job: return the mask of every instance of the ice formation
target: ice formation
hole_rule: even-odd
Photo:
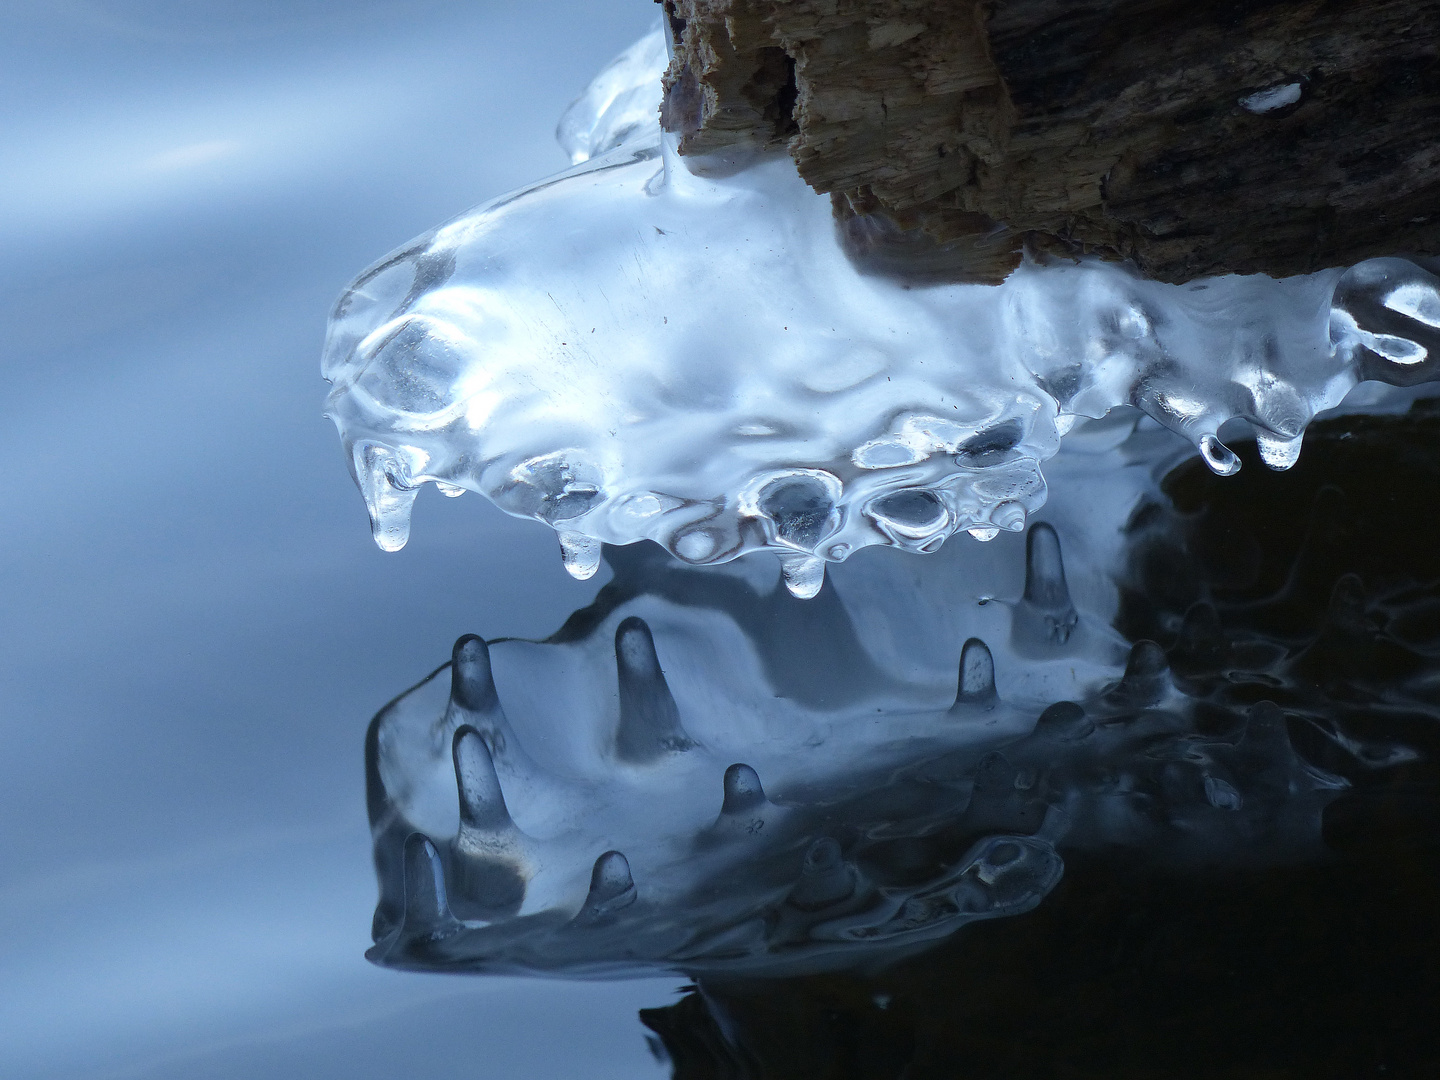
[[[507,512],[553,526],[569,572],[585,578],[598,568],[600,545],[654,540],[688,564],[715,564],[760,547],[777,552],[790,591],[813,597],[831,564],[870,544],[930,553],[958,530],[982,540],[1023,528],[1047,497],[1041,468],[1076,421],[1133,405],[1188,441],[1220,475],[1240,467],[1220,432],[1229,421],[1249,422],[1266,465],[1281,470],[1295,463],[1307,423],[1365,379],[1408,385],[1435,377],[1440,338],[1440,283],[1431,264],[1391,257],[1293,279],[1228,276],[1173,286],[1142,279],[1125,266],[1091,259],[1028,261],[1001,286],[931,284],[868,271],[848,256],[826,198],[806,187],[785,153],[681,160],[655,118],[664,47],[657,30],[607,68],[562,119],[559,134],[576,167],[461,216],[374,265],[345,292],[332,313],[322,372],[334,387],[327,400],[382,549],[403,547],[418,487],[431,481],[448,496],[477,490]]]
[[[1413,749],[1384,731],[1433,727],[1434,558],[1407,566],[1382,546],[1351,545],[1399,489],[1438,482],[1433,465],[1406,463],[1387,486],[1354,480],[1395,450],[1347,427],[1321,436],[1318,448],[1349,493],[1306,479],[1311,530],[1276,528],[1297,514],[1261,491],[1254,535],[1208,505],[1207,487],[1181,507],[1156,485],[1177,460],[1167,434],[1133,415],[1080,425],[1054,460],[1055,497],[1024,535],[908,561],[869,551],[834,571],[832,587],[802,603],[747,564],[683,567],[650,545],[607,549],[616,577],[546,642],[462,637],[449,663],[380,712],[367,735],[367,787],[380,888],[371,958],[386,965],[431,970],[634,974],[659,967],[697,974],[791,974],[889,963],[977,921],[1019,914],[1043,902],[1075,852],[1172,867],[1265,866],[1323,856],[1322,813],[1365,776],[1416,760]],[[1424,530],[1434,514],[1418,503],[1400,524]],[[1195,566],[1218,542],[1228,548],[1218,570]],[[1264,563],[1252,537],[1270,537],[1282,552]],[[1434,439],[1430,427],[1402,433],[1412,445]]]

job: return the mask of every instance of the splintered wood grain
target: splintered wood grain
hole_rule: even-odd
[[[1020,0],[663,0],[677,52],[667,76],[663,124],[681,136],[681,153],[704,156],[741,144],[788,147],[808,184],[832,195],[840,227],[857,257],[891,273],[912,265],[922,277],[1000,281],[1024,249],[1132,259],[1145,273],[1170,282],[1223,272],[1297,274],[1385,253],[1440,251],[1440,4],[1430,0]],[[1260,113],[1252,96],[1282,87],[1298,100]]]

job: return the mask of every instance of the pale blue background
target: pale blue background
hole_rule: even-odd
[[[411,546],[396,556],[376,550],[322,406],[317,364],[326,310],[349,277],[391,248],[470,205],[566,164],[551,135],[557,115],[602,63],[649,27],[657,9],[645,0],[7,0],[0,8],[0,463],[7,495],[0,518],[0,1077],[638,1077],[664,1073],[649,1055],[635,1009],[670,1002],[678,979],[609,985],[400,975],[364,962],[373,897],[360,762],[364,723],[382,702],[442,661],[459,633],[545,635],[595,591],[564,576],[549,530],[504,518],[481,500],[421,496]]]

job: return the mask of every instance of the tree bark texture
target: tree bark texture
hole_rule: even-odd
[[[675,49],[666,77],[662,124],[679,136],[681,154],[708,155],[743,145],[787,146],[806,182],[832,197],[842,234],[855,257],[876,268],[929,279],[999,281],[1018,263],[1024,250],[1129,259],[1151,277],[1174,282],[1226,272],[1295,275],[1383,254],[1440,254],[1440,0],[715,0],[663,0]]]

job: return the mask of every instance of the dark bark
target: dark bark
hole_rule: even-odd
[[[787,145],[807,183],[832,195],[847,243],[882,271],[909,266],[921,277],[999,281],[1018,261],[1022,248],[1132,259],[1145,273],[1170,282],[1223,272],[1297,274],[1388,253],[1440,253],[1440,4],[1427,0],[961,0],[664,0],[677,50],[668,76],[664,124],[682,136],[681,153],[702,154],[738,144]]]

